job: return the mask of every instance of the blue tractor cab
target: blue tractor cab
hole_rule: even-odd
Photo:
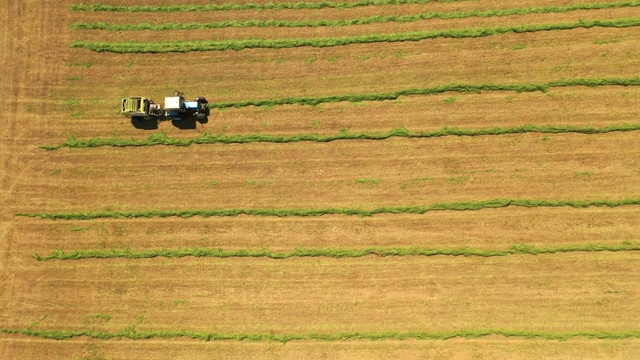
[[[166,112],[166,117],[173,121],[188,120],[197,120],[201,121],[206,119],[209,114],[209,108],[207,107],[208,101],[203,97],[198,97],[192,101],[185,101],[183,93],[176,91],[173,96],[165,97],[165,105],[164,109]]]

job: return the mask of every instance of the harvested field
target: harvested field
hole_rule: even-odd
[[[283,346],[279,343],[205,342],[177,340],[148,340],[144,341],[126,340],[96,344],[89,340],[68,340],[63,342],[52,340],[25,338],[19,339],[13,334],[10,354],[19,353],[28,356],[53,356],[70,357],[76,355],[88,357],[95,356],[103,356],[112,359],[146,358],[151,359],[208,359],[210,353],[234,354],[234,358],[292,359],[330,357],[336,359],[387,359],[391,356],[407,359],[419,359],[425,357],[489,357],[493,359],[525,359],[547,357],[579,358],[587,356],[592,359],[611,359],[612,357],[631,358],[637,353],[640,341],[636,340],[627,340],[620,342],[612,342],[608,340],[570,340],[561,342],[531,339],[524,342],[519,340],[495,338],[476,340],[461,340],[455,339],[439,342],[414,340],[384,341],[291,342]]]
[[[0,8],[0,63],[6,71],[0,114],[4,120],[0,140],[0,358],[21,359],[158,359],[241,358],[482,358],[486,359],[589,358],[633,358],[640,345],[639,311],[640,207],[640,89],[639,66],[640,3],[633,1],[447,1],[277,2],[245,0],[215,4],[202,0],[148,0],[140,3],[112,0],[87,8],[72,0],[54,0],[47,6],[28,0]],[[144,96],[160,101],[176,88],[189,97],[206,96],[212,112],[207,121],[187,126],[166,121],[143,131],[118,111],[121,97]]]

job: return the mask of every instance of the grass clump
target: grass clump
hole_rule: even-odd
[[[172,138],[162,133],[154,134],[145,139],[93,138],[82,140],[70,137],[59,145],[45,145],[40,148],[47,150],[57,150],[61,148],[88,148],[109,146],[114,147],[132,147],[165,145],[166,146],[184,146],[210,144],[241,144],[261,142],[274,143],[285,143],[306,141],[315,142],[328,142],[342,140],[383,140],[394,137],[409,138],[432,138],[448,136],[468,136],[497,135],[521,133],[543,133],[550,134],[567,133],[598,134],[612,132],[624,132],[640,130],[640,124],[624,124],[620,125],[611,125],[599,128],[589,127],[579,127],[567,125],[526,125],[508,128],[500,128],[462,129],[446,127],[439,130],[429,131],[411,131],[405,128],[396,128],[384,133],[352,132],[346,130],[334,135],[326,135],[306,134],[284,135],[255,134],[247,135],[230,135],[205,133],[192,139]]]
[[[335,27],[393,22],[404,23],[433,19],[458,19],[474,17],[485,18],[535,14],[558,13],[580,10],[593,10],[632,7],[640,6],[640,1],[620,1],[608,3],[573,4],[564,6],[550,6],[487,10],[476,10],[452,12],[432,12],[410,15],[398,15],[382,16],[378,15],[354,19],[330,20],[325,19],[319,20],[304,20],[300,21],[278,20],[251,20],[241,21],[237,20],[203,23],[192,22],[188,23],[174,23],[154,24],[148,23],[126,24],[111,24],[104,22],[89,23],[85,22],[77,22],[70,25],[70,29],[77,30],[137,31],[148,30],[158,31],[175,30],[201,30],[234,27]],[[525,48],[521,43],[513,46],[514,50]]]
[[[189,248],[134,250],[128,249],[99,249],[93,250],[83,249],[66,252],[62,250],[56,250],[46,256],[42,256],[36,253],[32,255],[37,261],[58,260],[106,259],[120,258],[135,259],[162,257],[167,258],[198,257],[229,258],[246,257],[262,257],[274,259],[286,259],[294,257],[356,258],[372,255],[383,257],[394,256],[462,256],[493,257],[524,254],[529,255],[548,254],[568,252],[640,251],[640,243],[625,242],[617,245],[595,244],[580,244],[542,248],[525,244],[516,244],[507,249],[480,249],[468,247],[454,248],[432,248],[414,247],[396,248],[370,247],[361,249],[311,248],[297,248],[293,251],[283,252],[278,252],[266,249],[255,250],[251,249],[224,250],[220,248]]]
[[[512,33],[520,33],[600,27],[605,28],[624,28],[640,26],[640,18],[618,18],[609,20],[581,20],[573,22],[546,24],[535,24],[482,28],[471,28],[425,31],[418,31],[403,33],[379,34],[372,34],[338,37],[314,38],[251,39],[176,41],[154,42],[150,43],[134,42],[123,42],[117,43],[77,40],[70,45],[74,48],[84,48],[96,52],[129,53],[160,53],[179,52],[244,50],[242,49],[261,48],[277,49],[301,47],[318,47],[318,48],[370,43],[418,41],[429,39],[444,38],[477,38]]]
[[[105,322],[109,322],[112,318],[112,316],[108,314],[100,313],[92,315],[91,314],[91,318],[94,319],[100,319],[104,321]]]
[[[615,207],[633,205],[640,205],[640,197],[620,200],[541,200],[519,199],[496,199],[480,201],[441,203],[422,206],[384,207],[372,209],[346,208],[285,209],[269,209],[249,208],[173,210],[119,211],[84,212],[56,212],[34,213],[17,213],[16,216],[54,220],[62,219],[69,220],[86,220],[104,218],[132,218],[175,217],[188,218],[196,216],[207,217],[234,217],[239,215],[285,217],[304,217],[328,215],[370,216],[378,214],[422,214],[432,211],[473,211],[491,208],[503,208],[512,206],[519,207],[572,207],[576,208],[599,207]]]
[[[375,178],[359,178],[355,180],[356,183],[361,184],[368,184],[375,185],[379,183],[380,181],[379,179]]]

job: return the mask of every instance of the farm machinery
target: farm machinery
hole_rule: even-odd
[[[195,128],[195,121],[203,123],[207,122],[209,114],[208,101],[203,97],[197,97],[192,101],[186,101],[182,92],[175,91],[173,96],[165,97],[164,108],[157,104],[151,99],[143,97],[130,97],[121,99],[121,112],[130,118],[135,127],[148,128],[143,125],[152,125],[154,122],[156,129],[158,122],[169,120],[177,126],[181,128],[180,123],[192,123]]]

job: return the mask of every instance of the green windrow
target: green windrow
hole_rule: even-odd
[[[97,249],[93,250],[83,249],[66,252],[62,250],[57,250],[48,255],[33,254],[34,259],[41,261],[54,260],[106,259],[119,258],[136,259],[162,257],[168,258],[199,257],[230,258],[235,257],[264,257],[274,259],[285,259],[293,257],[318,257],[341,258],[354,258],[372,255],[384,257],[391,256],[468,256],[491,257],[523,254],[534,255],[570,252],[635,251],[640,250],[640,242],[625,242],[617,245],[599,244],[578,244],[554,247],[546,247],[542,248],[531,245],[521,244],[513,245],[509,248],[504,250],[480,249],[467,247],[457,248],[434,248],[412,247],[398,248],[370,247],[361,249],[311,248],[300,248],[287,252],[277,252],[266,249],[251,249],[225,250],[218,248],[189,248],[134,250],[128,249]]]
[[[590,339],[598,339],[619,340],[631,338],[640,338],[640,330],[631,330],[614,332],[600,331],[548,332],[525,331],[498,329],[464,330],[445,332],[429,332],[423,331],[401,332],[366,332],[279,334],[268,333],[260,334],[238,333],[237,334],[187,331],[182,330],[162,331],[140,331],[133,325],[119,332],[108,332],[85,330],[43,330],[30,328],[22,329],[16,329],[0,328],[0,333],[9,334],[16,334],[49,339],[66,340],[78,337],[84,337],[96,339],[127,339],[136,340],[157,338],[162,339],[179,338],[181,337],[204,341],[244,341],[253,342],[262,341],[286,343],[290,341],[303,340],[326,341],[364,340],[445,340],[457,338],[474,339],[494,335],[527,339],[564,340],[579,337]]]
[[[333,8],[344,9],[368,6],[401,5],[408,4],[426,4],[434,2],[449,3],[469,1],[470,0],[362,0],[354,2],[333,2],[329,1],[317,2],[299,2],[255,4],[256,3],[238,4],[234,3],[218,4],[196,5],[179,5],[157,6],[141,5],[123,6],[103,4],[93,4],[89,5],[81,4],[72,4],[69,9],[73,11],[96,12],[191,12],[216,11],[243,10],[287,10],[314,9]]]
[[[640,6],[640,1],[620,1],[622,2],[576,4],[570,5],[487,10],[475,10],[455,12],[432,12],[410,15],[374,16],[354,19],[334,20],[306,20],[300,21],[278,20],[254,20],[240,21],[236,20],[204,23],[191,22],[187,23],[176,23],[154,24],[148,23],[126,24],[111,24],[103,22],[88,23],[84,22],[77,22],[70,25],[70,29],[77,30],[139,31],[144,30],[164,31],[169,30],[198,30],[232,27],[319,27],[324,26],[335,27],[378,23],[395,22],[405,23],[431,19],[457,19],[473,17],[501,17],[505,16],[570,12],[577,10],[591,10],[608,9]]]
[[[196,216],[207,217],[234,217],[239,215],[285,217],[304,217],[328,215],[370,216],[378,214],[422,214],[432,211],[473,211],[491,208],[520,207],[571,207],[576,208],[599,207],[615,207],[633,205],[640,205],[640,198],[629,198],[631,199],[613,200],[542,200],[518,199],[496,199],[481,201],[439,203],[423,206],[412,206],[382,207],[373,209],[347,208],[284,209],[265,208],[267,209],[251,208],[171,210],[116,211],[88,212],[55,212],[33,213],[17,213],[16,216],[54,220],[62,219],[69,220],[86,220],[102,218],[132,218],[175,217],[188,218]]]
[[[384,93],[333,95],[314,97],[292,97],[258,100],[249,100],[229,102],[217,102],[208,104],[209,108],[239,108],[249,106],[262,106],[295,105],[309,105],[313,106],[325,103],[333,103],[347,101],[354,102],[396,100],[401,96],[424,95],[431,95],[449,92],[466,93],[476,93],[484,91],[545,92],[552,88],[557,88],[577,86],[595,87],[602,86],[640,86],[640,77],[636,76],[629,78],[582,78],[558,80],[545,83],[505,84],[467,84],[457,83],[425,88],[404,89],[399,91]]]
[[[313,38],[252,39],[228,40],[217,41],[213,40],[177,41],[144,43],[140,42],[122,42],[116,43],[78,40],[71,43],[72,48],[82,48],[97,52],[128,53],[159,53],[205,51],[219,51],[238,50],[257,48],[279,49],[301,47],[318,47],[318,48],[370,43],[417,41],[440,38],[476,38],[511,33],[523,33],[597,27],[612,28],[624,28],[640,26],[640,18],[618,18],[610,20],[582,20],[564,23],[523,25],[499,27],[456,29],[384,34],[373,34],[339,37]]]
[[[170,137],[163,133],[156,133],[145,139],[95,138],[85,139],[78,139],[70,137],[59,145],[45,145],[40,148],[47,150],[57,150],[61,148],[127,147],[155,146],[159,145],[172,146],[184,146],[208,144],[241,144],[261,142],[276,143],[285,143],[306,141],[311,142],[328,142],[340,140],[383,140],[394,137],[409,138],[429,138],[449,136],[470,136],[497,135],[521,133],[537,133],[554,134],[565,133],[598,134],[613,132],[626,132],[640,130],[640,124],[623,124],[601,127],[580,127],[565,125],[526,125],[508,128],[497,127],[480,129],[462,129],[446,127],[433,131],[413,131],[403,128],[395,128],[386,133],[352,132],[345,130],[333,135],[297,134],[288,136],[284,135],[257,134],[243,135],[230,135],[205,133],[197,137],[187,139]]]

